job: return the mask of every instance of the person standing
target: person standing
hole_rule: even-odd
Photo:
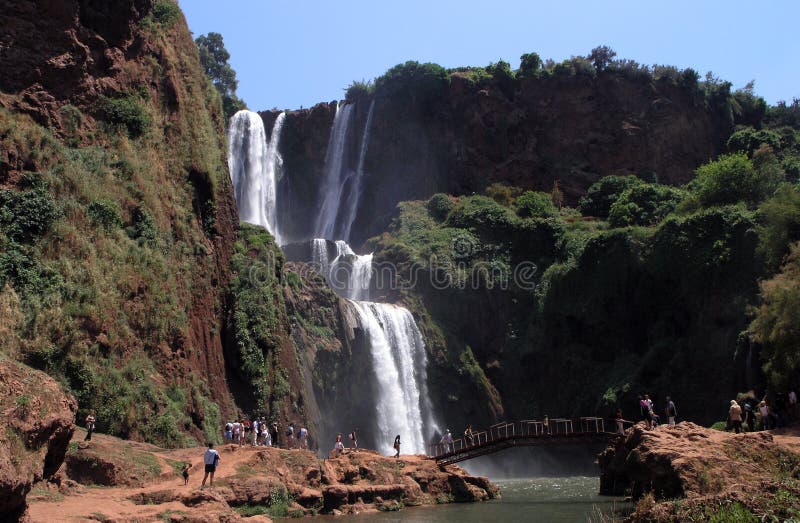
[[[258,442],[260,431],[260,425],[257,417],[255,417],[251,425],[252,431],[252,446],[258,446]]]
[[[617,433],[624,435],[624,419],[622,411],[620,408],[618,408],[615,415],[615,420],[617,428]]]
[[[220,457],[218,451],[214,449],[214,444],[209,441],[208,448],[204,454],[204,458],[205,472],[203,480],[202,479],[201,489],[205,488],[206,481],[210,474],[210,487],[213,488],[214,475],[220,460]]]
[[[85,419],[85,424],[87,432],[86,437],[85,435],[84,441],[90,441],[95,428],[95,412],[92,408],[89,413]]]
[[[395,439],[393,445],[394,450],[395,449],[396,453],[394,457],[398,458],[400,454],[400,448],[401,444],[400,435],[398,434]]]
[[[236,418],[232,425],[232,443],[237,445],[240,441],[240,438],[242,427],[240,422]]]
[[[677,413],[675,405],[670,396],[666,396],[667,405],[665,410],[668,421],[669,426],[674,426],[676,423],[676,419]]]
[[[356,451],[358,448],[358,433],[359,429],[355,428],[350,434],[349,436],[351,441],[353,442],[353,446]]]
[[[184,485],[188,485],[189,475],[189,471],[192,467],[192,464],[185,462],[182,468],[182,476],[184,479]]]
[[[344,452],[344,447],[341,433],[339,433],[336,438],[335,444],[334,445],[333,452],[335,457],[341,456]]]
[[[763,399],[759,404],[759,413],[761,416],[761,430],[768,430],[771,428],[770,411],[769,407]]]
[[[270,436],[271,438],[270,445],[275,447],[279,447],[279,439],[278,441],[279,433],[279,428],[277,422],[273,422],[272,427],[270,431]]]
[[[798,416],[797,408],[798,404],[798,400],[797,395],[793,389],[788,394],[788,407],[789,415],[791,420],[796,420]]]
[[[294,442],[294,423],[290,422],[288,427],[286,431],[287,444],[287,448],[289,449],[293,448]]]
[[[451,452],[452,450],[453,439],[451,433],[449,429],[447,429],[446,432],[442,438],[440,442],[440,443],[444,445],[446,452]]]
[[[729,418],[735,433],[738,434],[740,433],[742,424],[742,409],[735,400],[731,400],[730,404],[729,413]]]
[[[474,446],[474,436],[471,424],[469,424],[465,430],[464,432],[465,440],[468,442],[470,446]]]
[[[304,426],[299,429],[298,435],[298,441],[300,449],[307,449],[308,429]]]

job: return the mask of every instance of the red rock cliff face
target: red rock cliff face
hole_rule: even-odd
[[[133,223],[138,208],[145,206],[152,213],[165,264],[156,284],[151,275],[133,267],[94,316],[84,312],[68,320],[78,322],[78,333],[69,340],[59,339],[60,349],[69,357],[97,349],[122,363],[141,357],[153,362],[156,372],[147,379],[159,390],[172,383],[186,390],[186,413],[193,423],[179,428],[203,440],[202,426],[208,421],[208,399],[218,404],[224,417],[235,409],[227,383],[222,334],[231,253],[237,225],[235,202],[226,165],[223,118],[218,98],[204,75],[191,35],[180,13],[168,26],[151,21],[153,0],[69,0],[54,2],[26,0],[0,2],[0,108],[6,110],[0,117],[9,130],[32,126],[22,115],[28,115],[43,128],[35,132],[54,135],[60,143],[52,143],[53,157],[40,155],[36,147],[5,134],[0,161],[0,186],[16,190],[18,180],[27,173],[45,172],[53,166],[68,165],[68,159],[90,154],[111,156],[93,173],[85,173],[87,187],[100,187],[118,201],[125,227]],[[111,128],[99,108],[104,99],[133,99],[151,123],[143,138],[127,137]],[[181,315],[167,336],[155,337],[148,325],[165,312],[148,306],[159,292],[167,295]],[[66,185],[52,196],[57,200],[71,197],[83,203],[97,196]],[[74,256],[76,265],[90,271],[95,260],[73,251],[60,254],[61,260]],[[126,180],[107,179],[114,171],[107,163],[123,158]],[[144,421],[122,427],[125,436],[144,437]],[[64,220],[79,230],[86,225],[67,215]],[[104,360],[90,357],[84,364],[91,368]],[[105,189],[116,183],[120,189]]]
[[[550,75],[518,78],[505,85],[497,82],[475,83],[460,73],[451,73],[448,87],[431,103],[377,96],[365,166],[365,182],[352,243],[357,244],[385,228],[398,201],[426,198],[438,191],[459,195],[480,192],[493,182],[549,192],[557,179],[568,203],[575,204],[591,183],[604,176],[614,174],[636,174],[677,186],[690,180],[696,167],[722,151],[732,128],[729,112],[711,108],[696,85],[685,87],[670,81],[650,78],[628,78],[620,73],[607,71],[593,76]],[[297,197],[291,216],[312,211],[321,182],[327,139],[334,113],[332,104],[321,104],[310,109],[292,112],[284,127],[281,149],[284,157],[286,179],[281,186],[293,188],[283,199]],[[356,158],[371,99],[358,99],[348,155]],[[262,113],[268,128],[275,116],[275,112]]]

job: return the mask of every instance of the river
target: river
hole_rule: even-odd
[[[608,515],[627,506],[618,499],[597,495],[599,487],[599,477],[573,476],[560,478],[538,478],[503,480],[494,481],[501,489],[502,495],[500,499],[482,503],[460,503],[438,506],[408,507],[400,511],[336,517],[336,521],[341,523],[392,522],[417,523],[522,522],[601,522],[600,514]]]

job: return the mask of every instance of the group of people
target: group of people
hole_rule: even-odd
[[[640,419],[644,421],[648,430],[653,429],[661,423],[661,417],[658,412],[654,402],[648,394],[638,396],[638,405],[640,413]],[[663,412],[668,424],[673,427],[676,424],[677,414],[677,408],[670,396],[666,396],[665,401],[665,407]],[[621,409],[617,409],[615,414],[616,430],[619,434],[624,434],[624,426],[625,420]]]
[[[268,423],[264,417],[254,419],[229,422],[224,426],[224,438],[227,443],[242,445],[279,447],[279,428],[277,422]],[[297,431],[292,421],[286,429],[285,448],[308,449],[309,430],[302,425]]]
[[[342,433],[338,433],[335,440],[334,446],[332,450],[331,455],[335,457],[345,453],[349,450],[345,447]],[[360,429],[356,428],[348,434],[348,438],[351,442],[353,446],[351,450],[358,450],[358,435]]]
[[[797,393],[793,390],[786,395],[786,401],[779,395],[773,405],[769,403],[766,396],[760,400],[751,394],[739,400],[730,400],[726,428],[737,433],[744,431],[769,430],[785,426],[790,422],[800,419],[800,411],[798,407]]]

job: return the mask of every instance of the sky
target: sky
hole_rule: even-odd
[[[530,52],[559,61],[571,56],[586,55],[596,46],[609,45],[618,56],[645,64],[661,64],[695,68],[702,76],[708,71],[740,88],[755,79],[755,92],[772,104],[800,96],[800,39],[797,35],[800,7],[799,0],[767,0],[759,2],[736,0],[595,0],[587,1],[554,0],[543,2],[536,0],[341,0],[337,2],[313,0],[179,0],[194,37],[213,31],[222,34],[239,81],[238,95],[254,110],[296,109],[343,98],[345,89],[354,81],[371,80],[395,65],[410,60],[437,63],[445,67],[484,66],[502,59],[517,69],[520,55]]]

